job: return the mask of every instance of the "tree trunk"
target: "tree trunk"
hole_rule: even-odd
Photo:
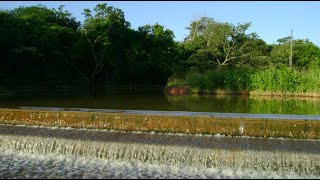
[[[92,78],[90,78],[89,85],[89,94],[87,94],[91,97],[96,97],[96,78],[94,77]]]

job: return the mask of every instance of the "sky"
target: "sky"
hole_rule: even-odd
[[[58,8],[61,4],[65,5],[65,9],[72,13],[79,21],[83,22],[84,18],[82,14],[84,8],[93,9],[97,3],[106,3],[120,9],[124,12],[126,20],[130,22],[133,29],[148,24],[155,24],[156,22],[173,31],[175,35],[175,39],[179,41],[183,40],[188,34],[187,26],[189,26],[191,21],[202,16],[210,17],[220,22],[228,22],[234,24],[252,22],[251,26],[248,30],[248,33],[255,32],[268,44],[276,43],[278,39],[285,37],[290,36],[292,28],[294,39],[308,39],[320,47],[320,25],[319,21],[320,17],[320,1],[0,1],[0,9],[13,9],[20,6],[28,6],[42,4],[49,8]]]

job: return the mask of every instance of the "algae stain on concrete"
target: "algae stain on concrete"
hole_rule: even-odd
[[[236,136],[247,136],[269,138],[267,137],[302,139],[320,139],[320,121],[316,119],[304,119],[299,115],[300,119],[292,119],[285,116],[281,116],[269,118],[265,116],[259,116],[227,114],[222,113],[220,114],[177,112],[176,113],[163,111],[123,111],[111,110],[101,111],[97,110],[85,111],[70,111],[63,109],[44,109],[0,109],[0,123],[4,124],[21,125],[34,126],[65,127],[114,130],[131,131],[173,133],[196,134],[218,134]]]

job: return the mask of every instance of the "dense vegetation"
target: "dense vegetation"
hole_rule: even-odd
[[[191,54],[181,64],[186,68],[182,71],[174,71],[172,76],[168,79],[168,87],[189,87],[192,93],[213,93],[236,94],[284,95],[311,96],[320,96],[320,85],[319,81],[320,75],[319,66],[320,48],[308,40],[292,40],[293,48],[293,68],[289,67],[291,37],[285,37],[277,40],[277,44],[268,45],[254,33],[247,34],[246,32],[252,23],[246,23],[235,25],[228,23],[219,22],[207,17],[203,17],[196,20],[192,21],[189,27],[190,34],[181,44]]]
[[[158,24],[141,26],[137,30],[130,28],[130,23],[125,20],[124,14],[121,10],[106,4],[98,4],[93,11],[84,8],[85,20],[83,23],[78,22],[68,11],[64,11],[62,5],[58,10],[54,9],[49,9],[42,5],[27,7],[20,7],[10,11],[4,10],[0,11],[0,50],[1,57],[0,78],[2,91],[9,90],[14,92],[18,87],[25,85],[32,86],[46,85],[54,89],[58,85],[73,85],[83,87],[92,95],[97,91],[96,87],[102,86],[108,81],[133,82],[147,82],[165,85],[172,72],[170,68],[173,61],[178,58],[175,57],[177,44],[174,40],[173,32]]]
[[[202,17],[191,22],[188,28],[190,33],[188,37],[181,42],[174,41],[174,33],[160,24],[148,24],[135,29],[131,28],[130,22],[126,21],[123,10],[105,4],[98,4],[93,10],[84,9],[85,21],[81,23],[61,6],[57,9],[50,9],[42,5],[26,7],[20,7],[13,10],[0,10],[0,62],[0,94],[4,92],[16,93],[18,88],[25,85],[37,87],[45,85],[50,89],[54,89],[62,85],[70,85],[78,87],[78,91],[83,90],[94,96],[106,83],[112,81],[130,83],[146,82],[166,86],[182,86],[189,87],[196,93],[213,93],[219,90],[234,92],[250,91],[265,92],[320,93],[319,78],[320,48],[308,40],[293,40],[293,69],[289,69],[290,37],[280,38],[277,44],[268,45],[254,33],[246,33],[252,23],[246,23],[235,25],[228,23],[216,21],[208,17]]]

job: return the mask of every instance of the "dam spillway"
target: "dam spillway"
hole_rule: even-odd
[[[55,127],[66,127],[92,129],[110,130],[132,132],[178,133],[187,134],[206,134],[211,135],[218,134],[236,136],[262,137],[266,138],[271,137],[280,138],[303,139],[320,139],[320,115],[290,115],[268,114],[221,113],[192,112],[180,111],[150,111],[128,110],[100,109],[70,108],[53,108],[31,107],[22,107],[19,109],[0,109],[0,124]]]
[[[320,140],[302,140],[272,139],[214,136],[201,136],[185,135],[138,133],[113,132],[97,130],[59,129],[35,127],[1,125],[0,146],[1,156],[0,177],[5,178],[103,178],[224,178],[320,178]]]
[[[237,117],[230,117],[226,114],[216,122],[217,116],[213,117],[212,123],[209,119],[197,119],[200,115],[209,117],[205,114],[190,113],[191,120],[180,118],[188,115],[188,113],[178,112],[166,112],[164,122],[178,125],[186,120],[190,124],[186,127],[199,125],[190,123],[192,119],[200,124],[206,120],[213,126],[217,123],[225,121],[225,130],[229,126],[239,131],[239,126],[244,125],[243,135],[237,136],[219,134],[200,134],[168,132],[140,131],[130,131],[93,128],[89,129],[64,126],[58,126],[69,121],[67,116],[71,117],[75,110],[63,111],[59,109],[32,109],[26,110],[6,109],[2,113],[4,123],[0,126],[0,178],[7,178],[320,178],[320,142],[317,135],[312,139],[308,138],[260,137],[251,137],[244,134],[252,122],[260,122],[272,125],[272,121],[288,125],[288,123],[298,130],[298,126],[304,127],[306,132],[312,131],[319,121],[313,116],[300,116],[292,121],[277,119],[266,121],[265,116],[261,120],[236,114],[230,114]],[[103,117],[97,110],[87,109],[81,109],[78,123],[84,124],[89,121],[92,125],[101,118],[105,122],[115,121],[121,126],[125,122],[136,121],[136,125],[147,127],[151,121],[156,121],[163,112],[148,111],[148,113],[137,111],[127,111],[105,110],[108,116]],[[51,126],[43,126],[45,116],[53,122],[59,122]],[[30,126],[29,122],[37,122],[36,126]],[[137,119],[125,119],[132,116]],[[175,118],[179,119],[178,123],[174,122]],[[259,126],[253,125],[259,131]],[[18,117],[23,117],[20,122]]]

